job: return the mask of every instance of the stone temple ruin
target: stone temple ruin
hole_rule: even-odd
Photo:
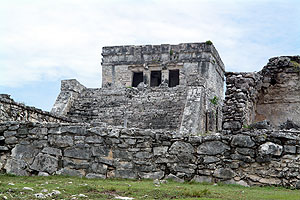
[[[223,121],[223,129],[240,129],[255,122],[260,122],[266,119],[274,128],[282,128],[286,126],[286,122],[295,122],[294,126],[300,122],[300,84],[300,56],[284,56],[280,57],[271,58],[266,66],[259,73],[240,73],[226,72],[226,82],[227,86],[225,104],[223,111],[224,118]]]
[[[214,132],[221,130],[222,122],[222,103],[224,87],[224,76],[225,70],[224,65],[213,45],[209,45],[205,43],[191,43],[193,44],[130,46],[104,47],[102,54],[102,83],[103,87],[99,89],[94,89],[86,88],[75,80],[68,80],[62,81],[62,86],[61,91],[51,112],[58,115],[67,117],[76,121],[93,123],[100,122],[110,125],[130,127],[172,130],[187,134],[202,134],[209,131]]]
[[[50,113],[18,103],[5,94],[0,95],[0,171],[20,175],[52,175],[56,174],[82,176],[89,178],[135,178],[172,179],[176,181],[218,182],[233,183],[246,186],[257,185],[279,185],[300,188],[300,56],[284,56],[272,58],[260,72],[225,72],[224,65],[212,43],[190,43],[175,45],[157,45],[104,47],[102,51],[102,88],[86,88],[74,79],[62,81],[61,91]],[[226,92],[223,98],[224,74],[226,78]]]

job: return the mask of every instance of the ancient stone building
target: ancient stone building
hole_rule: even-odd
[[[271,58],[268,63],[260,72],[244,73],[226,72],[227,89],[223,109],[223,120],[221,124],[221,114],[224,66],[213,45],[209,43],[148,46],[103,47],[103,88],[92,89],[85,87],[74,79],[62,81],[61,90],[51,113],[14,102],[9,95],[0,94],[0,173],[4,172],[19,175],[72,175],[90,178],[132,178],[171,179],[175,181],[222,182],[246,186],[259,185],[273,185],[300,188],[300,111],[300,69],[300,56],[286,56]],[[220,130],[217,132],[202,136],[202,133]]]
[[[174,130],[182,133],[197,134],[202,134],[206,132],[220,130],[222,125],[222,114],[221,110],[223,97],[224,75],[224,65],[215,48],[210,42],[205,43],[189,43],[174,45],[116,46],[108,47],[104,47],[102,51],[102,88],[96,89],[87,88],[83,86],[75,80],[66,80],[62,81],[61,91],[51,112],[81,122],[97,123],[99,122],[117,126]]]
[[[269,124],[269,126],[278,129],[284,127],[288,121],[288,123],[292,122],[297,127],[300,123],[300,56],[283,56],[271,58],[265,67],[261,71],[257,72],[242,73],[226,72],[226,80],[227,86],[225,104],[223,109],[224,121],[223,120],[225,130],[237,130],[248,126],[253,123],[266,120]]]
[[[167,44],[159,45],[131,46],[104,47],[102,54],[103,58],[102,63],[102,77],[104,87],[111,86],[122,87],[120,86],[131,87],[137,87],[141,82],[152,87],[158,86],[161,84],[167,84],[170,88],[178,85],[187,86],[206,86],[206,88],[211,90],[222,98],[223,88],[224,65],[222,62],[214,46],[208,42],[209,43],[188,43],[176,45],[171,45]]]

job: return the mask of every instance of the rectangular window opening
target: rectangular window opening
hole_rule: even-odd
[[[159,86],[161,83],[161,71],[151,71],[151,75],[150,86],[152,87]]]
[[[170,70],[169,73],[169,87],[174,87],[178,85],[179,85],[179,69],[175,69],[177,70]]]
[[[136,87],[140,84],[139,83],[143,82],[143,72],[133,72],[133,74],[132,87]]]
[[[209,117],[208,116],[208,112],[206,112],[205,115],[205,131],[207,134],[208,130],[208,125],[209,121],[208,123]]]

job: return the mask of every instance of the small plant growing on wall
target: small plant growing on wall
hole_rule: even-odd
[[[218,104],[218,99],[219,101],[218,97],[215,96],[211,99],[210,100],[211,104],[216,105]]]
[[[170,50],[169,54],[170,52],[170,56],[172,56],[174,54],[173,50]]]
[[[251,129],[252,128],[251,125],[248,125],[247,124],[243,125],[243,128],[246,129]]]
[[[290,61],[294,67],[297,72],[300,72],[300,63],[298,63],[295,61]]]
[[[208,40],[205,42],[207,45],[212,45],[213,44],[212,41]]]

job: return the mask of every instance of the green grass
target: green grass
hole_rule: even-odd
[[[51,193],[53,189],[62,192],[60,193],[44,199],[113,199],[117,196],[128,197],[132,197],[136,199],[187,199],[216,200],[224,199],[229,200],[262,200],[266,199],[273,200],[296,200],[300,199],[300,191],[296,190],[287,189],[279,187],[245,187],[234,185],[217,184],[219,185],[193,183],[195,182],[183,183],[178,183],[170,181],[166,183],[158,185],[155,185],[152,180],[135,180],[113,179],[102,180],[100,179],[88,179],[84,178],[60,176],[40,177],[19,177],[7,175],[0,175],[0,200],[5,196],[9,199],[35,199],[34,194],[39,193],[44,189],[47,189]],[[35,190],[34,191],[24,190],[23,187],[29,187]],[[78,194],[83,194],[88,197],[79,197]],[[9,183],[13,183],[15,185],[10,185]],[[43,194],[48,194],[44,192]]]

